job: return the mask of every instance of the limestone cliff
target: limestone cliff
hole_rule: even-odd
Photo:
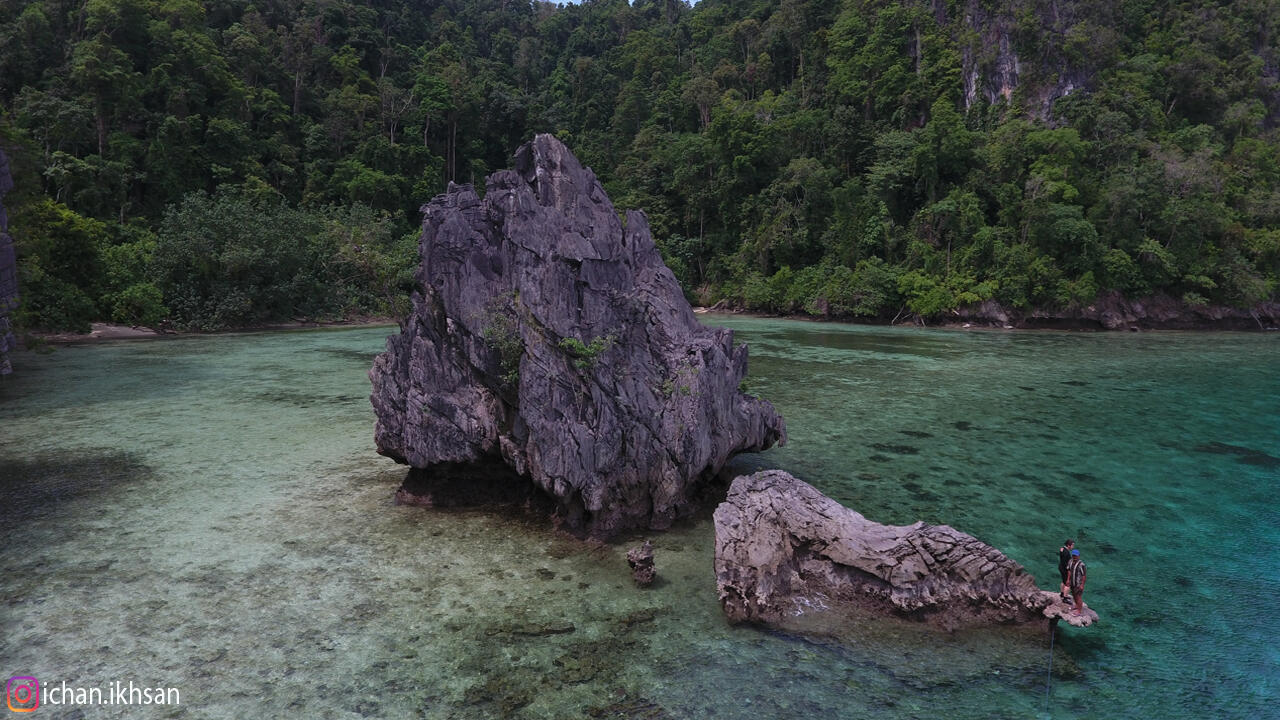
[[[665,527],[690,507],[700,483],[714,475],[734,453],[762,450],[785,438],[784,424],[770,404],[738,390],[747,368],[747,347],[733,344],[732,331],[701,326],[653,243],[644,213],[628,210],[624,225],[592,172],[551,135],[540,135],[517,151],[515,168],[490,175],[483,200],[471,186],[453,186],[426,205],[412,312],[371,369],[378,452],[411,466],[415,493],[455,482],[477,468],[508,483],[531,482],[554,499],[560,516],[572,527],[602,537],[632,526]]]

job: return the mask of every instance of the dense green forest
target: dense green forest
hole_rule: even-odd
[[[1010,308],[1068,307],[1114,289],[1130,297],[1164,293],[1189,303],[1246,306],[1277,297],[1280,255],[1280,5],[1271,0],[1082,0],[704,0],[693,7],[675,0],[594,0],[566,7],[524,0],[7,0],[0,7],[0,138],[12,156],[18,190],[9,197],[24,300],[18,319],[29,328],[83,328],[91,318],[212,330],[280,319],[395,313],[411,284],[419,206],[452,181],[480,183],[535,132],[554,132],[599,174],[617,206],[645,209],[668,263],[696,302],[728,301],[751,309],[849,317],[935,316],[964,303],[993,299]]]

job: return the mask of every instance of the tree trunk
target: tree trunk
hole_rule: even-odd
[[[451,124],[451,130],[448,155],[449,181],[453,181],[456,177],[456,147],[457,125],[457,119],[456,114],[452,117]]]
[[[105,157],[105,147],[107,134],[105,112],[100,102],[99,104],[95,119],[96,121],[98,148],[98,155]]]

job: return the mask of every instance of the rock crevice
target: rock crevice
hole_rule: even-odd
[[[689,510],[698,485],[714,476],[734,453],[763,450],[785,439],[785,425],[770,404],[738,390],[747,368],[747,349],[733,343],[732,331],[701,326],[653,242],[644,213],[628,210],[624,225],[594,174],[551,135],[540,135],[516,151],[515,168],[490,175],[483,200],[471,186],[455,186],[426,204],[412,312],[371,369],[378,452],[418,469],[414,480],[419,486],[463,463],[499,461],[555,499],[558,514],[569,526],[600,537],[631,527],[663,528]]]

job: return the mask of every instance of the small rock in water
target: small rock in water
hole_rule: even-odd
[[[652,584],[656,576],[656,569],[654,563],[654,551],[651,542],[647,540],[644,544],[631,549],[627,554],[627,561],[632,570],[634,581],[641,587],[647,587]]]

